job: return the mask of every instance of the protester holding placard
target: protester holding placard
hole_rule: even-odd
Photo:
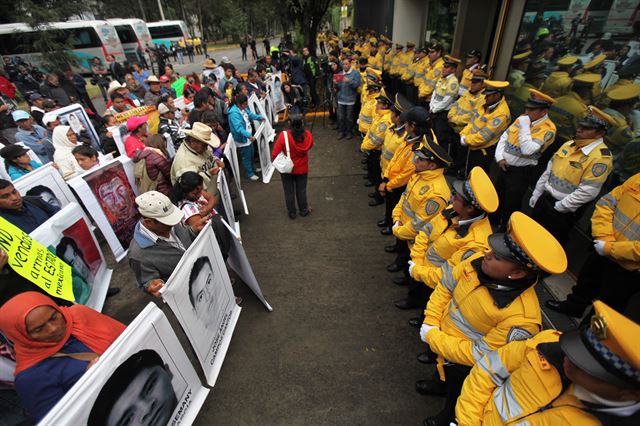
[[[22,197],[11,182],[6,180],[0,179],[0,216],[27,233],[30,233],[56,213],[60,208],[43,201],[38,197]]]
[[[91,169],[99,164],[99,153],[93,148],[89,146],[82,145],[73,148],[72,153],[78,164],[80,168],[84,171],[90,170]]]
[[[253,131],[251,121],[258,121],[263,122],[266,120],[261,116],[252,112],[248,107],[248,101],[247,96],[241,94],[235,97],[235,104],[230,108],[228,117],[230,129],[241,156],[243,165],[248,178],[254,181],[259,180],[254,171],[253,162],[254,152],[253,143],[256,139],[253,135]]]
[[[72,153],[72,151],[78,144],[77,136],[69,126],[61,125],[55,128],[53,132],[53,144],[55,149],[54,156],[54,161],[63,177],[66,180],[76,175],[80,168]]]
[[[126,122],[126,127],[130,134],[126,139],[124,144],[127,156],[131,158],[136,150],[144,150],[145,146],[143,140],[147,136],[148,130],[147,123],[148,117],[145,115],[139,116],[130,117]]]
[[[31,159],[28,154],[29,150],[18,144],[14,144],[12,145],[8,145],[0,150],[0,155],[5,161],[5,167],[10,179],[15,180],[42,166],[40,162]]]
[[[0,308],[0,331],[13,343],[16,354],[15,385],[23,407],[39,422],[49,411],[98,359],[125,329],[125,325],[107,316],[81,305],[74,305],[70,307],[59,307],[47,296],[34,292],[25,292],[12,298]]]

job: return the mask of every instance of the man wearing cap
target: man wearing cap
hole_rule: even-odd
[[[566,95],[570,91],[572,80],[569,73],[571,69],[579,59],[577,56],[570,55],[559,59],[557,62],[557,70],[550,73],[544,82],[541,89],[543,92],[554,98]]]
[[[44,201],[40,198],[36,196],[28,196],[22,197],[11,182],[0,178],[0,216],[19,228],[26,233],[30,233],[45,222],[61,209]]]
[[[407,42],[405,51],[399,54],[399,59],[397,71],[398,80],[399,84],[402,84],[402,76],[413,61],[415,54],[414,47],[415,49],[415,43],[411,42]],[[403,90],[406,90],[406,88],[402,87]]]
[[[492,169],[492,179],[501,202],[493,221],[502,232],[506,227],[508,219],[514,211],[520,210],[523,198],[542,153],[554,142],[556,133],[556,126],[548,116],[548,110],[555,100],[549,96],[535,89],[529,89],[530,97],[525,106],[525,114],[518,117],[510,127],[502,134],[496,148],[495,159],[498,167]]]
[[[578,275],[577,283],[565,301],[549,300],[545,304],[552,310],[580,318],[593,299],[599,299],[608,304],[616,310],[623,311],[634,294],[640,292],[640,222],[640,172],[599,199],[591,219],[591,229],[594,246]]]
[[[466,159],[464,153],[464,149],[458,155],[458,169],[469,170],[476,166],[480,166],[487,172],[493,159],[495,147],[502,133],[510,124],[510,111],[503,94],[504,90],[510,83],[503,81],[484,80],[485,88],[485,103],[483,107],[474,111],[471,122],[466,125],[460,133],[460,142],[462,146],[467,148]]]
[[[197,229],[181,223],[183,216],[182,211],[172,204],[168,197],[156,191],[149,191],[136,197],[136,204],[142,217],[135,227],[133,237],[129,249],[129,264],[135,275],[138,288],[150,294],[158,297],[160,290],[171,275],[184,253],[195,239],[196,235],[202,230],[204,223],[199,223]]]
[[[421,141],[414,143],[412,149],[415,172],[411,177],[401,198],[394,208],[392,215],[394,224],[392,229],[396,240],[396,249],[397,255],[395,265],[402,265],[407,279],[409,275],[406,265],[410,259],[411,246],[418,233],[428,222],[442,211],[447,204],[451,194],[446,180],[444,176],[444,169],[450,164],[452,160],[446,151],[434,141],[432,135],[428,133],[423,136]]]
[[[480,68],[480,62],[482,57],[482,53],[479,50],[475,49],[469,52],[466,57],[465,66],[463,70],[462,77],[460,81],[459,95],[462,96],[465,91],[469,90],[474,73],[475,70]]]
[[[455,72],[460,62],[459,59],[446,54],[441,77],[437,80],[435,89],[429,106],[433,121],[434,132],[440,144],[451,153],[451,144],[454,138],[453,131],[448,122],[448,113],[452,106],[455,102],[459,91],[459,84]]]
[[[419,83],[419,91],[418,95],[421,100],[429,102],[436,85],[436,81],[440,78],[444,64],[444,61],[442,57],[443,53],[443,48],[441,44],[436,44],[428,48],[428,53],[429,61],[424,70],[424,75]]]
[[[452,106],[447,115],[448,120],[450,125],[457,135],[472,119],[474,110],[481,110],[485,102],[485,98],[482,92],[484,85],[484,80],[489,77],[484,70],[478,68],[473,71],[473,75],[470,82],[469,87],[457,100]]]
[[[424,307],[431,292],[440,282],[443,276],[449,274],[457,264],[475,254],[488,250],[487,240],[492,231],[488,216],[497,209],[499,202],[496,192],[489,178],[481,168],[477,167],[471,171],[469,181],[454,181],[454,194],[450,205],[426,224],[417,236],[411,251],[411,260],[409,264],[409,272],[412,279],[406,299],[396,302],[398,308],[415,307]],[[421,326],[422,318],[410,320],[410,325]]]
[[[214,150],[220,146],[220,140],[210,127],[197,121],[191,128],[184,131],[187,137],[177,150],[171,168],[171,178],[172,184],[175,184],[179,176],[185,171],[195,171],[203,177],[204,190],[214,195],[218,195],[217,182],[217,174],[224,166],[222,160],[214,155]]]
[[[17,110],[12,112],[12,117],[18,128],[15,137],[17,142],[21,143],[34,152],[38,157],[41,163],[45,164],[53,161],[54,148],[47,132],[43,127],[33,123],[33,120],[27,112],[22,110]]]
[[[508,81],[510,86],[515,89],[519,88],[525,82],[525,73],[529,65],[529,57],[531,56],[532,52],[528,44],[518,48],[516,54],[512,58],[511,69],[508,76]]]
[[[173,144],[174,148],[177,150],[186,137],[179,122],[175,117],[175,112],[169,108],[166,104],[160,103],[158,107],[158,113],[160,117],[158,127],[158,133],[164,136],[167,141]]]
[[[529,340],[513,342],[494,352],[490,352],[477,363],[464,383],[456,408],[457,423],[461,425],[503,424],[554,425],[564,424],[579,425],[631,425],[640,423],[640,350],[637,340],[640,326],[602,302],[594,302],[595,314],[591,317],[590,326],[564,333],[554,330],[546,330]]]
[[[29,98],[30,108],[30,112],[32,117],[39,126],[43,126],[42,119],[46,111],[43,108],[44,98],[38,93],[32,93]]]
[[[615,158],[621,153],[626,144],[630,143],[634,135],[633,122],[630,126],[630,119],[634,114],[635,106],[640,96],[640,85],[634,84],[622,86],[606,92],[606,97],[610,100],[607,107],[602,110],[611,117],[613,121],[611,126],[604,138],[606,144],[612,151]],[[617,157],[614,162],[619,159]]]
[[[361,96],[361,106],[358,121],[358,129],[362,135],[366,135],[368,132],[371,126],[377,102],[376,100],[382,88],[382,85],[376,81],[368,80]]]
[[[554,274],[563,273],[567,266],[567,258],[562,246],[543,227],[521,212],[515,212],[512,216],[506,233],[491,234],[488,241],[491,251],[474,255],[456,266],[449,274],[445,274],[429,299],[425,313],[425,319],[420,331],[420,337],[439,357],[438,371],[445,382],[434,382],[425,387],[428,393],[444,393],[446,399],[444,408],[438,415],[427,419],[426,425],[448,425],[450,421],[454,421],[455,405],[464,381],[472,366],[486,355],[515,340],[526,340],[537,334],[542,328],[541,311],[535,288],[541,272]]]
[[[381,181],[381,168],[380,163],[381,151],[387,129],[391,126],[391,112],[390,107],[393,103],[386,93],[383,88],[376,98],[376,103],[373,121],[360,146],[362,152],[368,153],[367,162],[368,177],[371,184],[377,187]],[[369,202],[369,206],[375,206],[383,203],[383,199],[381,198],[375,198]]]
[[[585,116],[588,112],[587,106],[592,102],[594,85],[599,85],[601,78],[599,74],[579,74],[573,78],[570,92],[566,95],[559,97],[551,108],[549,114],[553,122],[556,124],[558,137],[561,141],[572,140],[576,133],[577,122]]]
[[[160,81],[154,74],[145,80],[145,84],[147,84],[149,88],[146,93],[144,97],[144,104],[147,106],[156,106],[160,100],[161,94],[161,88]]]
[[[575,222],[577,210],[597,196],[612,169],[612,156],[610,151],[605,145],[603,139],[612,119],[596,107],[590,106],[588,116],[579,121],[575,139],[567,142],[558,149],[549,162],[545,171],[539,179],[528,203],[533,210],[533,217],[550,231],[564,246],[567,241],[569,232]]]
[[[519,88],[514,88],[510,87],[505,90],[505,95],[512,117],[519,117],[525,113],[525,105],[530,97],[530,89],[538,89],[543,83],[547,75],[544,70],[544,65],[537,63],[532,63],[527,70],[524,83]]]
[[[381,176],[384,177],[396,153],[401,147],[405,145],[404,140],[406,135],[405,124],[401,119],[401,114],[409,110],[413,106],[408,103],[405,97],[396,92],[395,103],[390,108],[392,125],[387,129],[380,159]],[[399,190],[394,192],[384,193],[385,211],[385,215],[383,219],[378,221],[377,225],[382,228],[390,228],[393,224],[392,217],[392,213],[402,194]],[[369,194],[370,199],[382,196],[377,187],[373,193]]]
[[[391,62],[391,66],[387,72],[394,78],[398,76],[403,72],[401,68],[402,59],[404,55],[404,45],[395,42],[395,50],[392,56]]]
[[[386,169],[383,170],[382,181],[378,187],[379,193],[384,197],[387,204],[387,211],[392,212],[404,191],[411,176],[415,171],[415,165],[412,160],[413,158],[412,148],[414,143],[419,142],[424,134],[431,131],[428,122],[428,112],[422,107],[413,107],[407,112],[401,113],[399,118],[400,122],[404,123],[405,135],[403,141],[396,150]],[[403,269],[405,265],[398,265],[395,262],[387,268],[391,272],[396,272]],[[392,229],[387,226],[380,231],[384,235],[391,235]],[[394,245],[384,247],[387,252],[396,252],[398,248]]]
[[[420,48],[415,50],[414,56],[411,63],[406,67],[400,77],[404,83],[408,91],[407,96],[410,100],[416,100],[413,98],[417,98],[417,84],[415,84],[418,78],[422,78],[424,67],[428,61],[426,53],[427,53],[426,48]]]

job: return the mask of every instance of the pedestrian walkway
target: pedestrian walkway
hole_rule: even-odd
[[[245,183],[245,191],[251,215],[242,217],[241,228],[247,252],[264,292],[275,311],[269,313],[242,285],[236,285],[237,294],[244,298],[243,309],[219,379],[198,417],[197,424],[417,424],[440,409],[441,400],[420,396],[413,389],[415,379],[430,377],[434,368],[417,363],[415,357],[423,348],[417,329],[409,327],[407,320],[419,312],[398,311],[391,302],[404,296],[405,289],[392,284],[384,267],[393,260],[382,248],[392,240],[380,235],[375,223],[383,215],[383,206],[372,208],[367,206],[369,188],[364,187],[357,141],[336,141],[332,130],[323,129],[320,120],[313,129],[316,143],[310,155],[309,201],[314,210],[309,217],[290,220],[286,213],[280,180],[277,172],[271,184]]]

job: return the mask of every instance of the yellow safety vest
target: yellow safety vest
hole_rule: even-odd
[[[523,158],[538,160],[546,149],[552,144],[555,139],[556,131],[556,126],[547,115],[545,119],[535,124],[531,123],[530,132],[532,141],[540,147],[538,151],[530,155],[526,155],[522,153],[519,137],[521,127],[520,122],[516,119],[512,125],[508,129],[507,140],[505,146],[505,151],[513,156]]]
[[[362,104],[358,120],[358,126],[360,133],[366,135],[373,121],[373,117],[376,105],[377,102],[375,98],[379,95],[379,92],[374,92],[372,93],[367,91],[366,95]]]

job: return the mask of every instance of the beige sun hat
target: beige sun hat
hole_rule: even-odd
[[[186,135],[195,139],[199,141],[207,144],[214,148],[218,148],[220,145],[220,140],[217,135],[213,133],[211,128],[203,123],[199,122],[195,122],[191,129],[183,131]]]
[[[119,81],[115,80],[114,80],[109,83],[109,85],[107,91],[108,96],[109,96],[115,91],[124,88],[126,88],[126,86],[122,84]]]
[[[152,75],[145,80],[143,81],[146,83],[160,83],[159,79],[154,75]]]

